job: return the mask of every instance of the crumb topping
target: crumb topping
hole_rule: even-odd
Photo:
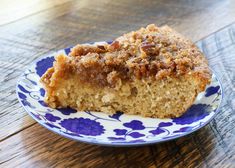
[[[161,27],[157,27],[152,24],[144,28],[126,34],[114,40],[111,44],[97,45],[78,45],[73,48],[67,60],[66,66],[72,66],[69,68],[64,68],[74,73],[78,73],[81,80],[103,86],[109,85],[114,87],[117,82],[125,80],[131,80],[135,78],[139,79],[148,78],[152,78],[158,80],[162,79],[168,76],[176,76],[193,73],[199,76],[203,76],[209,80],[211,76],[206,59],[196,46],[191,42],[167,26]]]

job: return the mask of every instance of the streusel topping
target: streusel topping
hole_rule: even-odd
[[[205,58],[196,46],[191,42],[170,28],[166,26],[160,28],[153,25],[149,25],[145,28],[142,28],[136,31],[125,34],[115,40],[111,44],[97,45],[78,45],[74,47],[69,55],[70,58],[67,64],[71,66],[68,70],[79,74],[81,80],[88,81],[91,83],[102,86],[108,85],[113,86],[118,82],[125,80],[131,80],[134,78],[140,79],[147,78],[152,78],[158,80],[162,79],[168,76],[174,76],[176,77],[181,75],[193,73],[200,77],[210,79],[211,75]]]

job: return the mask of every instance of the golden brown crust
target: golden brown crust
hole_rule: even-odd
[[[159,28],[154,25],[150,25],[137,31],[128,33],[116,39],[112,44],[98,45],[78,45],[73,48],[68,58],[64,58],[65,62],[64,66],[66,66],[65,70],[70,71],[64,74],[76,73],[81,76],[82,81],[101,86],[114,86],[118,80],[131,80],[134,78],[140,79],[145,78],[153,78],[159,80],[169,76],[179,76],[191,73],[205,82],[204,86],[210,81],[211,74],[204,56],[194,44],[170,28],[166,26]]]

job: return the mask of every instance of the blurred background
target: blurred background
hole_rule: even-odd
[[[189,37],[195,41],[235,21],[235,0],[157,0],[153,1],[149,0],[121,0],[117,1],[109,0],[94,0],[90,1],[86,0],[55,0],[51,1],[45,0],[0,0],[0,26],[11,24],[21,20],[20,24],[15,24],[15,27],[22,32],[26,29],[31,29],[40,33],[44,33],[45,37],[49,32],[51,37],[63,35],[63,38],[70,38],[70,43],[81,42],[110,39],[125,32],[144,26],[150,23],[154,23],[158,25],[162,25],[167,24]],[[48,26],[41,29],[41,26],[46,24]],[[65,26],[69,25],[69,30]],[[70,32],[69,34],[65,33],[68,31]]]

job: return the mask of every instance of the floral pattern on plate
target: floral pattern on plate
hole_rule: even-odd
[[[43,99],[45,95],[45,91],[42,87],[41,83],[39,82],[40,78],[47,69],[53,65],[54,55],[43,57],[34,62],[31,67],[27,69],[19,79],[16,90],[17,90],[18,99],[27,112],[39,123],[48,129],[54,132],[71,139],[89,143],[110,146],[135,146],[156,143],[178,138],[193,132],[204,126],[215,117],[218,112],[219,106],[222,99],[222,88],[214,73],[213,75],[211,84],[206,88],[205,92],[200,93],[193,105],[189,108],[185,114],[177,118],[160,119],[146,118],[134,115],[127,115],[120,112],[111,115],[100,112],[84,111],[76,112],[75,110],[67,108],[59,109],[53,109],[47,106]],[[58,52],[68,54],[71,48],[68,48]]]

